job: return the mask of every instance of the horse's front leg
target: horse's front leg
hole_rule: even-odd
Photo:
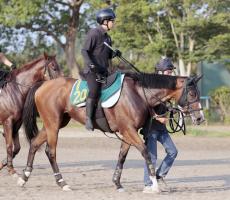
[[[63,189],[63,191],[71,191],[71,188],[69,186],[64,180],[61,173],[60,174],[59,168],[56,161],[56,144],[58,144],[54,140],[56,139],[52,140],[52,142],[48,142],[50,143],[46,145],[46,149],[45,151],[48,158],[52,167],[54,174],[54,175],[57,185]]]
[[[11,174],[11,175],[16,173],[15,169],[14,171],[13,162],[13,136],[12,138],[13,130],[13,126],[12,119],[10,118],[5,121],[4,120],[3,127],[5,135],[6,148],[7,156],[7,166],[9,174]],[[4,166],[4,163],[3,164]]]
[[[129,142],[135,146],[139,151],[144,158],[146,162],[148,171],[150,176],[150,180],[152,181],[152,192],[154,193],[158,193],[160,192],[156,178],[155,168],[153,164],[152,163],[151,158],[149,154],[145,145],[142,140],[138,134],[135,130],[128,132],[129,136]]]
[[[123,192],[123,188],[121,184],[120,185],[120,180],[123,167],[124,163],[126,159],[126,157],[128,153],[130,146],[128,143],[124,142],[121,143],[121,144],[119,156],[115,171],[113,177],[112,181],[115,183],[117,190],[121,192],[122,190]]]

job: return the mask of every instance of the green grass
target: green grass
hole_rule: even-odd
[[[218,127],[216,127],[212,129],[212,127],[208,126],[205,128],[206,127],[199,128],[201,127],[191,126],[187,126],[186,135],[193,136],[197,136],[214,137],[228,137],[230,136],[230,132],[229,128],[225,130],[221,125],[220,128],[218,131]],[[178,132],[176,135],[184,134],[182,132]]]

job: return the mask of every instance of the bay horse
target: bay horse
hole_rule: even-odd
[[[0,124],[3,125],[4,134],[6,145],[7,158],[3,160],[0,164],[0,170],[7,165],[8,170],[10,174],[14,174],[15,172],[13,165],[13,158],[17,155],[20,150],[19,134],[18,133],[20,127],[22,123],[22,113],[25,100],[28,92],[32,87],[35,83],[49,79],[56,78],[63,74],[62,73],[58,64],[56,61],[55,56],[49,56],[45,53],[38,58],[21,67],[10,72],[6,79],[7,83],[1,90],[0,97]]]
[[[113,107],[104,109],[105,115],[111,130],[114,132],[119,132],[122,138],[119,156],[115,171],[113,177],[113,181],[118,191],[123,189],[120,180],[124,162],[131,145],[135,146],[143,156],[147,164],[150,176],[153,183],[152,190],[159,193],[158,183],[157,185],[155,170],[143,141],[138,134],[138,129],[142,127],[147,119],[150,118],[149,109],[168,100],[173,99],[185,110],[193,117],[193,122],[199,124],[205,119],[201,108],[199,92],[197,86],[197,82],[202,77],[195,77],[191,78],[187,77],[159,75],[157,74],[134,73],[132,74],[127,74],[124,79],[121,95],[118,101]],[[84,107],[77,108],[70,103],[70,94],[72,87],[76,80],[72,78],[61,77],[54,80],[47,81],[38,88],[32,89],[28,95],[25,105],[23,115],[23,121],[27,138],[30,143],[30,148],[28,156],[27,165],[23,172],[22,176],[18,178],[18,185],[23,186],[28,180],[33,168],[33,161],[36,152],[43,143],[47,142],[45,151],[52,167],[57,185],[64,190],[71,190],[69,186],[63,179],[56,161],[56,147],[58,139],[58,135],[59,129],[67,125],[71,118],[83,124],[85,123],[86,117],[86,112]],[[36,112],[38,112],[43,123],[43,127],[39,132],[36,123]]]

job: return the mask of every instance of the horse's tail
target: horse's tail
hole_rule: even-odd
[[[34,97],[36,90],[45,82],[38,82],[30,89],[27,95],[23,110],[22,119],[27,140],[30,142],[38,133],[38,129],[36,121],[37,115],[38,117],[38,112],[36,106]]]

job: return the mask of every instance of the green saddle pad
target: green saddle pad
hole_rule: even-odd
[[[82,103],[85,102],[89,92],[87,81],[83,80],[78,80],[74,83],[70,96],[70,100],[71,104],[77,106],[77,105]],[[122,85],[121,78],[121,73],[119,72],[117,72],[116,78],[114,82],[108,88],[102,89],[100,96],[101,103],[107,100],[108,99],[120,89]]]

